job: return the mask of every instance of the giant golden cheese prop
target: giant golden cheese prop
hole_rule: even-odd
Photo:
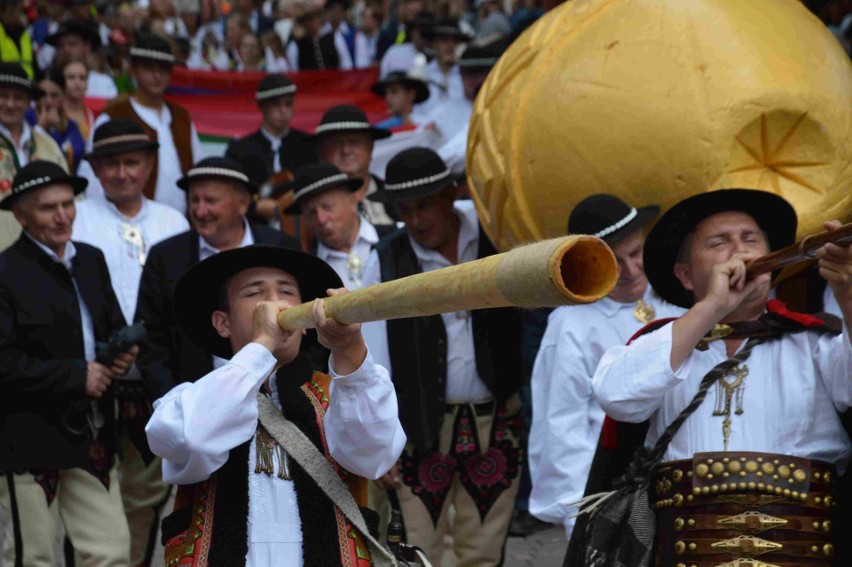
[[[791,201],[800,217],[799,236],[822,229],[822,221],[833,218],[852,221],[852,66],[847,55],[824,25],[796,0],[571,0],[546,15],[515,42],[491,72],[475,102],[468,142],[468,180],[484,227],[499,248],[565,234],[568,215],[577,202],[594,192],[616,193],[636,207],[658,202],[665,208],[690,195],[717,188],[744,187],[772,191]]]

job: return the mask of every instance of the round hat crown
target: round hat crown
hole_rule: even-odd
[[[578,203],[569,216],[568,229],[569,234],[579,234],[594,235],[618,223],[627,217],[633,209],[618,197],[606,194],[599,194],[590,196]]]
[[[167,40],[156,35],[150,34],[146,34],[140,36],[131,48],[130,52],[131,58],[155,60],[165,63],[174,63],[175,59],[171,46]]]
[[[131,136],[143,136],[149,140],[148,136],[140,125],[135,121],[131,119],[121,118],[116,118],[108,121],[103,124],[96,129],[93,136],[93,144],[96,145],[104,141]]]
[[[283,74],[268,74],[259,81],[256,92],[256,96],[257,100],[263,100],[294,94],[297,90],[296,86],[289,77]]]
[[[422,179],[434,178],[448,174],[447,166],[436,152],[428,148],[416,147],[402,151],[391,159],[386,168],[385,184],[388,189],[397,186],[405,186]]]
[[[359,108],[353,105],[344,104],[335,106],[325,112],[321,120],[320,126],[335,123],[363,123],[369,125],[366,114]]]

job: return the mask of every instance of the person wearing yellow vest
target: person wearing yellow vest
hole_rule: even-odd
[[[16,62],[21,64],[30,80],[34,78],[33,63],[33,50],[32,39],[29,33],[25,28],[23,24],[22,4],[21,0],[0,0],[0,62]]]
[[[50,161],[58,164],[67,170],[67,162],[60,148],[49,134],[39,126],[29,126],[25,119],[25,114],[33,99],[38,98],[44,94],[29,78],[20,64],[2,62],[0,66],[0,200],[6,198],[11,190],[13,178],[20,169],[35,159]],[[12,244],[20,234],[20,226],[11,213],[0,210],[0,252]]]
[[[148,198],[172,207],[182,213],[186,213],[186,194],[176,186],[177,180],[185,175],[203,155],[199,138],[188,111],[184,107],[165,101],[164,94],[170,82],[175,59],[169,42],[160,37],[148,35],[139,37],[130,50],[130,71],[137,88],[136,94],[115,98],[94,122],[92,132],[107,121],[117,118],[130,118],[139,123],[151,139],[159,143],[154,169],[144,190],[144,195]],[[87,196],[103,196],[103,189],[91,168],[84,162],[78,172],[89,181]],[[91,138],[86,145],[91,152],[92,144]]]

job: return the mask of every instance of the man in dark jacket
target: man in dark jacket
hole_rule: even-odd
[[[92,565],[127,565],[129,561],[129,533],[122,505],[114,457],[116,443],[113,398],[110,386],[114,376],[124,374],[134,362],[136,348],[104,364],[96,360],[96,343],[108,341],[113,331],[124,325],[122,313],[114,293],[103,254],[95,247],[70,241],[75,210],[74,196],[86,187],[86,179],[68,175],[59,165],[43,161],[32,161],[15,176],[10,195],[0,204],[0,208],[12,211],[24,230],[17,242],[0,255],[0,359],[0,469],[6,477],[0,485],[0,502],[10,514],[13,537],[6,549],[6,565],[55,564],[54,547],[60,519],[76,551]]]
[[[155,399],[160,397],[178,383],[197,379],[223,364],[194,343],[178,329],[174,319],[172,299],[176,282],[190,266],[223,250],[237,248],[257,243],[297,249],[297,243],[283,233],[264,227],[250,224],[245,217],[253,195],[257,193],[258,187],[251,182],[239,163],[227,158],[213,158],[201,159],[177,185],[189,194],[189,215],[194,228],[157,244],[151,250],[143,271],[135,320],[145,322],[149,337],[142,343],[138,365],[145,381]]]
[[[265,222],[276,218],[276,201],[270,191],[277,183],[272,182],[265,186],[274,175],[286,170],[293,174],[299,167],[316,161],[316,155],[313,142],[308,139],[309,133],[290,128],[297,86],[284,74],[269,74],[258,83],[256,101],[263,120],[260,128],[248,136],[233,140],[229,144],[225,155],[242,164],[250,180],[261,188],[255,212]]]

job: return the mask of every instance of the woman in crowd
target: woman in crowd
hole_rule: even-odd
[[[95,117],[92,111],[86,107],[85,102],[89,69],[87,64],[81,60],[70,60],[55,69],[54,78],[62,89],[64,94],[62,101],[62,105],[67,116],[76,123],[82,135],[84,140],[88,139],[91,126]]]

